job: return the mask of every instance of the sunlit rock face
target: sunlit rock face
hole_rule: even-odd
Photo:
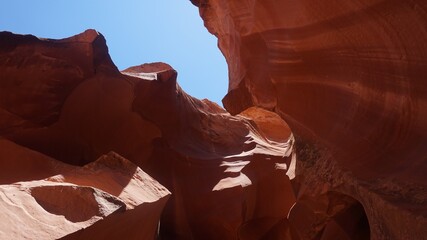
[[[177,83],[177,72],[166,63],[153,63],[130,67],[120,73],[110,59],[104,37],[92,29],[70,38],[61,40],[41,39],[28,35],[0,34],[0,162],[0,209],[8,218],[0,227],[0,238],[23,239],[29,238],[42,239],[172,239],[279,239],[298,235],[287,218],[297,199],[290,180],[295,178],[294,138],[287,124],[276,113],[257,107],[251,107],[234,116],[213,102],[193,98],[184,92]]]
[[[154,239],[157,234],[158,223],[163,209],[170,195],[169,191],[131,162],[112,152],[102,156],[96,161],[82,167],[78,167],[66,164],[39,153],[26,148],[4,139],[0,139],[0,164],[2,173],[0,177],[0,207],[3,219],[0,225],[0,239],[122,239]]]
[[[229,68],[229,91],[223,100],[225,108],[234,115],[254,106],[275,112],[289,124],[296,139],[296,177],[293,183],[296,188],[297,202],[287,219],[301,239],[363,239],[369,235],[373,239],[423,239],[427,234],[426,146],[427,142],[427,88],[425,80],[427,76],[427,2],[421,0],[405,1],[362,0],[318,1],[311,0],[293,1],[256,0],[238,1],[212,0],[194,0],[207,29],[218,38],[218,44],[227,61]],[[359,215],[362,224],[355,224]]]

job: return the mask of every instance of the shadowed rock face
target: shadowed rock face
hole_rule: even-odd
[[[229,91],[223,100],[225,108],[235,115],[254,105],[276,112],[288,123],[296,137],[297,161],[295,185],[298,191],[297,204],[300,198],[311,197],[314,201],[329,191],[337,191],[357,199],[366,211],[373,239],[423,239],[427,233],[426,204],[427,199],[425,146],[427,142],[427,96],[425,79],[427,75],[427,30],[427,3],[421,0],[403,1],[366,0],[324,1],[303,0],[299,1],[264,1],[250,0],[241,2],[217,0],[192,1],[198,8],[208,30],[218,38],[218,44],[228,63],[230,76]],[[328,239],[330,228],[317,227],[311,230],[326,234],[321,239]]]
[[[25,36],[8,33],[0,33],[0,44],[5,45],[0,52],[0,81],[0,134],[22,145],[41,152],[54,158],[71,164],[82,165],[94,161],[101,155],[110,151],[114,151],[136,163],[147,157],[151,151],[150,143],[152,139],[160,135],[158,128],[144,120],[131,111],[134,83],[128,76],[120,74],[108,55],[108,50],[104,37],[94,30],[89,30],[78,35],[62,40],[44,40],[29,35]],[[49,116],[49,120],[40,122],[37,119]],[[17,62],[24,62],[20,66]],[[52,56],[48,59],[45,55]]]
[[[1,124],[0,133],[4,133],[19,126],[48,126],[57,120],[62,106],[66,98],[78,84],[93,76],[106,65],[112,65],[105,43],[105,39],[94,30],[88,30],[82,34],[62,40],[44,40],[31,36],[16,35],[9,32],[0,32],[0,64],[3,68],[0,73],[1,83],[0,90]],[[8,121],[15,122],[9,126]],[[112,68],[113,71],[118,69]]]

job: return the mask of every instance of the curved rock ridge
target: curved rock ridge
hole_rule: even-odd
[[[0,185],[0,206],[4,219],[0,225],[0,239],[56,239],[66,237],[63,239],[117,239],[121,238],[132,239],[154,239],[157,234],[157,227],[162,210],[170,194],[169,191],[135,165],[115,153],[112,152],[83,167],[73,167],[56,161],[47,157],[37,162],[45,165],[56,164],[55,171],[62,173],[42,180],[25,181],[8,184]],[[20,165],[25,166],[32,163],[35,153],[28,149],[14,145],[11,149],[31,157],[21,160]],[[36,171],[50,173],[50,169],[40,168]]]
[[[218,44],[227,61],[229,68],[229,91],[223,100],[225,108],[232,114],[238,114],[254,106],[276,112],[288,123],[295,136],[297,153],[295,186],[298,192],[297,200],[312,197],[311,204],[328,192],[339,192],[358,200],[368,216],[371,239],[424,239],[427,234],[427,199],[425,146],[427,142],[427,87],[424,80],[427,75],[427,48],[425,42],[427,38],[427,2],[421,0],[401,1],[364,0],[324,1],[305,0],[299,1],[250,0],[242,2],[218,0],[191,1],[199,8],[200,14],[208,30],[218,38]],[[297,230],[304,236],[306,231],[313,231],[320,239],[331,239],[331,228],[325,226],[326,222],[308,230],[306,225]],[[304,209],[314,216],[317,210],[311,206]]]
[[[270,155],[285,156],[288,148],[287,142],[291,136],[291,133],[285,122],[280,120],[279,129],[276,129],[279,134],[285,135],[277,142],[268,139],[267,131],[259,131],[255,124],[251,124],[250,114],[246,115],[249,120],[239,116],[232,116],[221,108],[208,100],[199,100],[190,96],[183,91],[177,83],[177,73],[172,69],[161,72],[160,76],[168,76],[167,80],[151,81],[139,81],[135,89],[135,99],[133,103],[133,110],[140,114],[144,119],[152,122],[159,127],[162,133],[162,137],[166,139],[171,147],[175,150],[180,151],[189,156],[197,158],[225,158],[249,154],[263,154]],[[273,118],[280,119],[276,114]],[[259,112],[262,110],[253,110]]]
[[[132,75],[144,80],[139,81],[135,88],[135,98],[132,108],[143,118],[158,126],[162,134],[162,138],[155,140],[153,156],[141,166],[169,189],[173,194],[162,216],[159,235],[166,239],[202,239],[208,237],[212,239],[245,239],[248,231],[259,237],[275,231],[275,226],[286,217],[295,199],[288,175],[292,175],[290,168],[293,138],[289,128],[283,120],[276,114],[255,108],[242,115],[232,116],[216,104],[207,100],[199,100],[188,95],[177,85],[177,72],[168,66],[163,66],[164,70],[156,69],[157,77],[148,79],[146,69],[137,67],[132,69]],[[269,127],[276,131],[269,133]]]
[[[0,207],[5,218],[0,227],[0,236],[4,239],[57,239],[65,236],[82,228],[88,227],[98,221],[123,208],[124,204],[113,197],[93,188],[63,183],[60,184],[47,181],[39,180],[40,181],[22,182],[11,185],[0,185],[1,196]]]

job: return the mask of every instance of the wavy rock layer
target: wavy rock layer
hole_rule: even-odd
[[[401,1],[364,0],[326,1],[303,0],[299,1],[248,0],[242,2],[218,0],[192,1],[197,6],[208,30],[218,38],[218,44],[228,63],[230,78],[229,91],[223,102],[229,112],[237,114],[253,106],[260,107],[277,113],[288,123],[296,137],[297,159],[295,185],[298,191],[297,204],[291,211],[289,220],[303,239],[336,239],[331,232],[340,232],[352,239],[352,229],[343,227],[354,218],[342,211],[329,211],[341,205],[337,199],[353,199],[354,204],[347,204],[348,211],[356,210],[367,215],[372,239],[424,239],[427,234],[427,199],[425,146],[427,142],[427,96],[425,79],[427,75],[427,30],[427,3],[421,0]],[[304,215],[310,224],[299,220]],[[365,227],[360,227],[359,232],[366,231]]]

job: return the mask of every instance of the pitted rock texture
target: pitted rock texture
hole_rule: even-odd
[[[368,216],[371,239],[425,239],[427,226],[427,199],[425,146],[427,142],[427,96],[425,79],[427,75],[427,48],[425,42],[427,35],[427,3],[421,0],[403,1],[366,0],[322,1],[306,0],[298,1],[250,0],[246,1],[201,0],[192,2],[199,7],[200,14],[208,30],[218,38],[218,44],[228,63],[230,76],[229,91],[223,100],[225,108],[235,115],[255,106],[276,112],[288,123],[296,139],[296,177],[293,183],[296,187],[298,199],[311,198],[313,203],[329,192],[337,192],[358,200]],[[307,225],[291,222],[304,239],[305,231],[312,231],[323,239],[332,239],[332,222],[326,227],[322,227],[333,217],[323,210],[328,217],[318,226],[307,229]],[[306,215],[316,215],[316,207],[304,202]],[[349,235],[351,231],[340,228],[344,235]],[[333,219],[343,219],[340,215]]]

